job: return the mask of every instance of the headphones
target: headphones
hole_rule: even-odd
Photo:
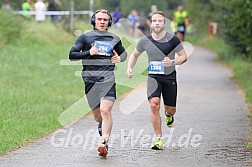
[[[91,26],[92,24],[95,28],[95,18],[96,14],[100,12],[105,13],[109,15],[108,27],[110,27],[112,24],[112,17],[110,13],[106,10],[105,9],[102,9],[95,11],[91,17]]]

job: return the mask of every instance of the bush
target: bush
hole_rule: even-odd
[[[21,33],[23,27],[22,18],[19,18],[19,16],[17,16],[9,12],[5,12],[0,10],[0,29],[1,45],[12,43],[13,43],[20,37]]]
[[[237,55],[249,60],[252,60],[252,24],[251,20],[252,14],[252,5],[251,0],[221,0],[223,1],[215,0],[187,0],[186,2],[188,10],[192,17],[194,26],[200,31],[207,30],[207,26],[209,21],[213,21],[219,23],[219,37],[223,38],[227,44],[231,46],[232,50],[237,52],[236,56]],[[198,10],[202,8],[205,10]]]
[[[235,1],[231,1],[227,2],[229,5],[224,6],[224,10],[226,14],[224,16],[224,20],[226,28],[224,31],[224,36],[227,42],[235,49],[240,53],[241,53],[247,58],[252,59],[252,26],[251,22],[252,12],[252,4],[249,0]]]

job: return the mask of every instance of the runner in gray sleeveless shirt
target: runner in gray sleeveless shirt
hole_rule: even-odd
[[[159,111],[160,109],[160,98],[162,93],[166,118],[166,123],[168,127],[172,127],[174,120],[174,115],[176,111],[177,87],[175,65],[181,65],[187,60],[187,56],[181,42],[175,35],[165,31],[165,16],[163,12],[160,11],[153,14],[151,20],[151,29],[152,33],[145,37],[143,37],[139,40],[136,48],[130,56],[129,60],[126,74],[129,79],[133,76],[133,71],[132,69],[136,63],[139,56],[140,56],[145,50],[148,56],[148,73],[147,90],[147,94],[150,106],[151,112],[151,118],[152,124],[156,138],[152,147],[152,149],[158,149],[158,150],[163,148],[162,136],[161,123],[161,119]],[[175,59],[175,53],[179,56]]]

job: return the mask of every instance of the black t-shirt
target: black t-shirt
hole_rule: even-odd
[[[162,61],[167,55],[171,60],[175,59],[175,53],[176,53],[184,49],[179,39],[174,34],[167,32],[165,36],[162,39],[157,41],[153,39],[151,35],[146,36],[141,38],[138,43],[136,48],[138,52],[142,52],[146,51],[146,52],[148,56],[148,64],[150,65],[151,60],[152,61]],[[160,77],[168,79],[176,79],[176,73],[175,68],[176,67],[173,66],[169,67],[165,67],[164,70],[164,74],[149,74],[149,76],[156,77]]]
[[[119,37],[107,31],[103,32],[103,31],[94,30],[83,34],[78,37],[75,43],[71,49],[69,55],[69,59],[73,61],[74,60],[82,60],[83,68],[82,76],[85,82],[91,82],[89,83],[100,82],[109,82],[115,80],[113,71],[115,67],[115,63],[112,63],[111,58],[113,55],[113,51],[114,49],[121,58],[121,61],[126,61],[127,54],[123,46]],[[94,44],[99,49],[99,54],[91,56],[89,51]]]

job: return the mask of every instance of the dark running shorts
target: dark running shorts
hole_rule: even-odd
[[[149,100],[154,97],[158,97],[160,98],[162,93],[162,95],[164,103],[164,105],[175,107],[176,107],[177,93],[177,84],[176,80],[172,80],[161,78],[155,77],[148,77],[147,86],[147,92],[148,100]]]
[[[184,36],[186,31],[186,26],[183,24],[179,25],[178,25],[176,34],[178,32],[179,32],[183,34]]]
[[[87,83],[86,81],[85,86],[85,94],[86,94],[89,106],[91,109],[95,109],[99,107],[100,105],[100,100],[106,99],[114,102],[116,98],[116,83],[112,82],[105,82]]]

